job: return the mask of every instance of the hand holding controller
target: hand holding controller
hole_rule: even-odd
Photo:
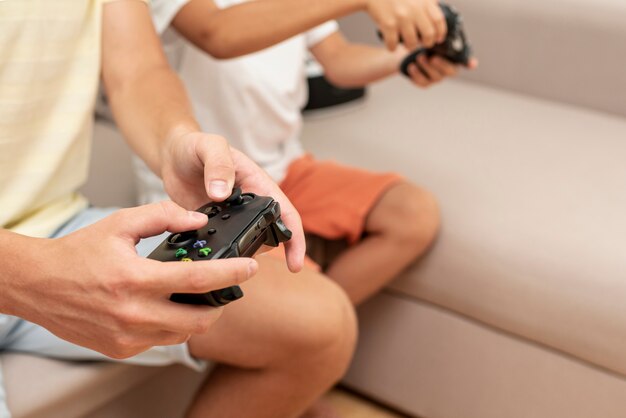
[[[444,42],[440,43],[429,49],[420,48],[408,55],[402,62],[400,66],[400,70],[404,75],[409,76],[408,68],[410,64],[415,62],[418,56],[425,53],[428,56],[438,55],[453,63],[468,66],[472,53],[471,48],[468,42],[464,31],[462,18],[458,12],[451,6],[441,3],[439,4],[445,16],[447,27],[447,34]]]
[[[270,197],[258,196],[252,193],[243,193],[236,187],[230,197],[223,202],[207,204],[196,210],[207,215],[208,223],[202,229],[172,234],[150,254],[148,258],[163,261],[193,262],[197,261],[238,257],[251,257],[264,244],[275,247],[291,238],[291,231],[285,226],[280,217],[280,205]],[[200,305],[222,306],[242,297],[243,293],[237,285],[203,294],[173,294],[170,299],[175,302]]]
[[[400,65],[400,70],[405,76],[409,76],[408,68],[411,63],[415,63],[418,56],[424,54],[430,57],[434,55],[440,56],[453,63],[468,66],[472,55],[472,51],[466,36],[461,15],[457,12],[455,8],[444,3],[439,3],[444,14],[447,26],[447,32],[445,40],[441,43],[437,44],[431,48],[420,48],[411,53],[404,59]],[[383,36],[379,33],[379,37]]]

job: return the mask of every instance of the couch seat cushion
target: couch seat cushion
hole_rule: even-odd
[[[0,356],[9,406],[14,418],[33,418],[37,417],[54,418],[80,417],[108,402],[139,383],[162,372],[164,368],[133,366],[119,363],[77,362],[67,362],[19,354],[4,354]]]
[[[431,254],[403,274],[388,290],[435,304],[502,330],[543,344],[610,370],[626,374],[626,188],[626,119],[463,82],[449,82],[427,91],[415,89],[403,79],[397,78],[372,86],[369,99],[360,105],[318,113],[307,117],[304,130],[305,145],[319,157],[329,157],[372,169],[397,171],[434,192],[440,200],[444,228]]]

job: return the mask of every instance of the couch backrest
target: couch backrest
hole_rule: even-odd
[[[626,116],[626,0],[445,0],[457,7],[465,19],[466,29],[481,63],[479,71],[463,75],[464,78],[492,86]],[[365,14],[360,14],[341,20],[341,26],[350,39],[380,44],[376,38],[373,25]]]

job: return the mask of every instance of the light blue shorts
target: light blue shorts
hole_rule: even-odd
[[[98,352],[75,345],[59,338],[40,326],[15,317],[0,314],[0,352],[5,351],[17,352],[69,360],[95,360],[118,361],[109,358]],[[122,362],[147,366],[163,366],[178,363],[183,364],[193,369],[200,371],[206,367],[206,363],[193,358],[189,353],[187,344],[156,347]],[[106,209],[90,208],[81,212],[58,230],[51,238],[57,238],[89,225],[113,213],[116,209],[112,208]],[[137,251],[140,255],[146,256],[165,238],[166,234],[142,240],[137,246]],[[6,402],[2,379],[2,372],[0,363],[0,418],[6,418],[10,417]]]

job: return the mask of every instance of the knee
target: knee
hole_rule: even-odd
[[[358,327],[354,306],[345,293],[334,281],[328,279],[329,290],[325,300],[325,305],[321,309],[328,309],[327,313],[315,315],[318,319],[313,322],[314,327],[312,338],[315,342],[312,347],[327,363],[328,372],[332,375],[333,382],[343,376],[347,369],[353,356],[357,341]]]
[[[291,323],[290,332],[282,345],[283,354],[279,356],[282,360],[289,359],[304,367],[308,364],[312,365],[316,373],[321,373],[333,381],[339,379],[345,372],[351,360],[357,342],[357,321],[353,306],[343,290],[331,280],[325,277],[321,277],[321,281],[317,282],[313,291],[300,299],[298,303],[298,307],[291,318],[284,318]]]
[[[400,199],[393,205],[391,219],[388,225],[388,234],[406,248],[414,251],[420,253],[430,246],[435,239],[440,229],[441,221],[439,207],[436,199],[432,193],[427,190],[408,183],[405,183],[397,187],[401,187],[400,194]]]
[[[429,246],[435,239],[440,229],[441,221],[439,206],[435,197],[432,193],[427,190],[413,186],[407,197],[405,219],[407,227],[407,232],[408,238],[418,246],[421,247]]]

